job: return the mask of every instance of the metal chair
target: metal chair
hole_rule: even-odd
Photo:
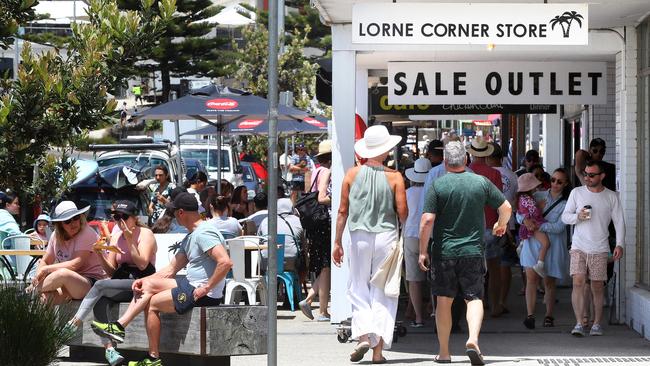
[[[22,280],[27,280],[29,272],[39,258],[35,257],[31,257],[23,255],[18,256],[12,255],[8,255],[9,259],[5,256],[0,257],[0,260],[9,272],[13,279],[18,279],[19,274],[23,274]],[[17,235],[13,235],[6,238],[2,241],[2,248],[9,251],[15,250],[16,251],[23,251],[30,250],[31,248],[32,237],[24,234],[19,234]]]

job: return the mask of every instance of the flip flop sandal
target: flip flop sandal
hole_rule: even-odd
[[[380,360],[374,360],[370,362],[373,364],[383,364],[387,363],[387,359],[386,358],[382,356],[382,359]]]
[[[435,363],[444,364],[446,364],[451,363],[451,359],[440,359],[437,357],[435,357],[434,360]]]
[[[350,361],[353,362],[357,362],[361,361],[370,348],[370,344],[367,342],[360,342],[354,349],[352,353],[350,355]]]
[[[554,318],[549,316],[546,316],[544,319],[543,326],[546,327],[554,327]]]
[[[471,365],[475,365],[477,366],[481,365],[485,365],[482,354],[477,351],[476,349],[472,348],[466,348],[466,353],[469,359],[470,359]]]

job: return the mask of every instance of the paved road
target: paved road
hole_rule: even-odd
[[[484,322],[480,343],[488,363],[501,366],[566,365],[636,365],[650,365],[650,343],[624,325],[605,325],[605,336],[577,338],[569,334],[573,324],[569,301],[570,289],[559,289],[559,300],[556,313],[556,328],[538,328],[532,331],[527,330],[522,323],[524,316],[523,297],[513,295],[510,299],[511,313],[497,319],[487,317]],[[342,344],[337,341],[334,329],[330,324],[309,321],[300,312],[280,311],[278,325],[278,365],[349,365],[348,356],[353,347],[353,343]],[[431,365],[437,348],[437,341],[433,332],[433,321],[429,321],[425,328],[413,329],[409,327],[407,336],[399,339],[385,355],[392,365]],[[451,341],[453,365],[470,365],[464,354],[464,345],[467,333],[453,334]],[[230,365],[239,366],[266,365],[266,356],[233,357]],[[537,316],[539,327],[543,316],[541,299],[539,299]],[[90,363],[72,363],[62,362],[64,366],[98,365]],[[370,365],[370,354],[367,354],[361,365]],[[514,284],[522,283],[515,279]]]

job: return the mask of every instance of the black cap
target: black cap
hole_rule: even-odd
[[[178,194],[183,192],[187,192],[187,189],[183,187],[176,187],[170,191],[170,200],[173,201]]]
[[[181,192],[175,197],[173,201],[169,202],[166,206],[167,209],[173,210],[182,209],[185,211],[191,211],[198,212],[199,208],[198,203],[194,195],[187,192]]]
[[[443,150],[444,148],[444,144],[441,140],[435,139],[430,141],[428,146],[427,148],[427,152],[431,153],[436,149]]]
[[[138,210],[136,206],[132,201],[126,200],[119,200],[117,201],[116,201],[114,206],[111,210],[111,213],[122,213],[131,216],[137,216],[138,212]]]

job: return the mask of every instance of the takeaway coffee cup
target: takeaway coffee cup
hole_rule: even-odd
[[[592,207],[590,205],[586,205],[582,208],[585,210],[586,216],[586,220],[590,220],[591,218],[591,213]]]

